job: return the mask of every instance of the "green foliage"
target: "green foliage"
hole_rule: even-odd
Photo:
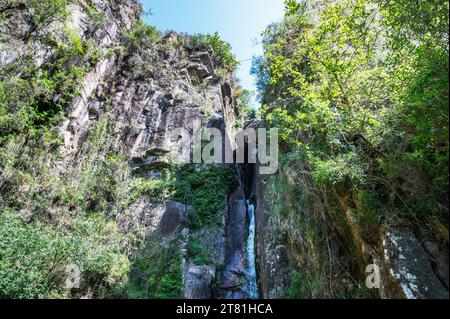
[[[313,172],[313,176],[318,183],[330,185],[343,184],[357,186],[355,185],[361,186],[366,180],[364,167],[364,163],[360,163],[357,154],[351,152],[346,154],[340,154],[337,156],[328,160],[322,160],[315,158],[311,158],[311,165],[314,170]]]
[[[282,22],[271,26],[263,33],[264,56],[254,61],[253,73],[258,76],[258,85],[263,106],[261,110],[262,117],[268,124],[279,128],[282,141],[282,149],[285,153],[301,151],[318,185],[335,188],[343,185],[356,189],[375,189],[379,198],[393,206],[390,211],[404,210],[405,217],[414,215],[414,220],[425,223],[437,214],[444,221],[448,192],[448,1],[419,1],[412,4],[406,0],[393,1],[359,0],[332,2],[320,10],[306,2],[286,1],[286,17]]]
[[[44,26],[57,19],[64,21],[68,14],[67,10],[68,0],[26,0],[25,4],[32,12],[32,20],[36,28]],[[14,7],[14,3],[18,3],[20,1],[12,0],[12,4]]]
[[[133,203],[137,200],[144,195],[148,197],[151,201],[156,202],[161,202],[170,198],[173,192],[173,183],[172,172],[168,170],[165,170],[164,178],[160,179],[137,178],[133,179],[131,193],[129,197],[129,204]]]
[[[81,170],[77,166],[62,174],[56,174],[46,161],[58,159],[60,154],[51,152],[53,145],[60,143],[58,136],[54,131],[46,130],[45,134],[28,139],[26,144],[22,136],[12,136],[0,152],[0,164],[2,191],[1,235],[3,240],[0,249],[1,262],[0,271],[5,279],[0,285],[4,297],[25,298],[65,298],[73,296],[76,292],[64,288],[65,267],[71,264],[77,265],[82,272],[80,292],[90,291],[94,297],[106,297],[115,295],[115,291],[120,290],[126,279],[129,271],[128,250],[135,235],[132,231],[125,236],[119,233],[117,224],[112,217],[122,208],[121,203],[126,201],[127,186],[124,180],[129,168],[122,155],[115,150],[101,159],[97,158],[111,147],[108,120],[100,120],[93,128],[91,136],[84,143],[85,149],[79,151],[86,159]],[[18,262],[22,264],[17,269],[11,266]],[[23,255],[31,258],[22,263]]]
[[[379,222],[379,216],[378,212],[381,211],[381,205],[379,201],[375,197],[375,192],[371,193],[366,190],[360,190],[354,197],[355,202],[357,203],[358,209],[356,216],[359,222],[368,222],[377,225]]]
[[[358,257],[353,250],[353,237],[341,208],[351,203],[357,206],[351,211],[365,235],[376,235],[381,221],[404,225],[414,230],[419,239],[439,238],[431,226],[437,220],[448,226],[448,1],[412,1],[345,0],[328,2],[325,7],[313,1],[285,1],[286,15],[283,21],[268,27],[263,38],[264,56],[254,60],[252,72],[258,77],[258,89],[262,103],[261,116],[266,123],[279,129],[283,155],[281,159],[281,176],[270,177],[269,184],[271,192],[270,201],[283,244],[293,246],[292,252],[301,251],[301,272],[294,272],[286,296],[290,298],[369,298],[375,296],[359,282],[364,278],[355,271],[359,266]],[[334,277],[347,278],[348,274],[354,275],[345,289],[333,290]],[[342,205],[342,200],[348,197],[350,201]],[[301,236],[302,242],[295,241]]]
[[[174,199],[191,205],[194,210],[195,217],[191,216],[192,226],[196,228],[220,226],[222,222],[223,211],[226,197],[237,183],[234,171],[231,168],[223,166],[207,165],[203,165],[198,167],[192,166],[187,166],[183,167],[178,171],[174,186],[175,190]]]
[[[244,115],[245,120],[246,119],[256,119],[257,114],[256,107],[253,102],[253,100],[255,93],[252,91],[246,90],[244,89],[238,99],[238,109],[240,114]]]
[[[212,55],[213,60],[216,67],[225,69],[229,71],[233,71],[237,67],[239,63],[236,59],[232,53],[232,49],[230,44],[222,40],[217,32],[213,34],[200,34],[190,37],[189,38],[189,43],[187,43],[187,47],[192,50],[205,50],[209,51]]]
[[[137,50],[141,49],[145,47],[148,47],[159,41],[161,36],[158,30],[153,26],[147,24],[140,19],[133,27],[131,30],[127,31],[123,34],[123,41],[125,45],[129,52],[133,52]]]
[[[61,239],[53,229],[46,227],[39,223],[26,225],[20,219],[9,212],[3,212],[0,218],[0,234],[2,239],[0,243],[0,297],[5,298],[33,298],[51,296],[52,293],[64,293],[56,289],[52,289],[53,286],[61,286],[64,275],[64,269],[70,249],[71,242],[64,238]]]
[[[188,253],[194,264],[201,265],[206,265],[211,263],[212,261],[212,253],[209,247],[208,247],[203,243],[194,239],[189,242],[188,249]]]
[[[298,13],[301,7],[301,4],[295,0],[284,0],[284,3],[286,15],[292,15]]]
[[[133,270],[134,276],[132,276],[126,289],[126,293],[130,298],[145,299],[177,299],[181,297],[183,285],[181,263],[181,256],[179,248],[175,242],[170,243],[168,247],[163,245],[157,240],[146,246],[144,250],[135,258]]]
[[[0,217],[0,235],[2,239],[0,243],[0,298],[65,298],[70,297],[71,290],[65,287],[65,281],[69,274],[65,272],[68,265],[77,265],[81,271],[82,285],[88,285],[95,290],[96,296],[101,297],[108,294],[108,288],[120,286],[126,278],[129,268],[128,257],[121,252],[121,244],[124,237],[118,233],[115,224],[106,220],[100,215],[81,216],[76,219],[71,227],[71,231],[67,233],[62,233],[52,226],[36,221],[26,224],[17,214],[10,211],[4,211]]]

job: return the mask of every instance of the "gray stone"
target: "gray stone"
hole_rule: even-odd
[[[244,246],[246,235],[246,223],[247,209],[242,188],[238,187],[231,195],[228,201],[227,207],[226,226],[226,244],[225,263],[224,267],[220,273],[219,282],[219,287],[224,294],[224,298],[230,297],[230,291],[240,291],[242,281],[241,278],[243,275],[245,267],[244,260]]]
[[[212,75],[213,73],[214,75],[214,69],[211,57],[208,51],[197,51],[195,52],[194,52],[189,55],[189,59],[194,62],[197,62],[204,66],[207,70],[208,74]]]
[[[449,252],[444,250],[440,249],[438,244],[434,242],[428,241],[423,244],[425,249],[431,258],[433,269],[439,279],[443,282],[447,289],[449,288]]]
[[[211,299],[213,296],[213,291],[212,287],[213,279],[213,272],[210,266],[204,266],[190,265],[185,275],[184,284],[184,299]]]
[[[147,197],[142,197],[137,202],[130,206],[128,210],[117,217],[117,220],[120,230],[125,233],[136,231],[141,227],[144,227],[145,231],[145,237],[149,238],[154,234],[160,234],[165,238],[170,239],[184,222],[186,220],[187,206],[180,203],[171,201],[163,204],[152,204]]]
[[[176,202],[169,202],[164,204],[163,208],[164,212],[159,225],[159,229],[161,233],[164,237],[171,237],[178,229],[186,219],[187,215],[187,206],[184,204]]]
[[[387,233],[383,242],[384,250],[384,261],[392,280],[397,283],[404,297],[408,299],[445,299],[449,298],[448,292],[439,281],[434,274],[427,254],[421,245],[412,233],[395,229],[390,229]]]

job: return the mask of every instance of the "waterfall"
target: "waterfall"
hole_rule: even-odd
[[[246,285],[245,292],[248,299],[258,299],[259,295],[257,281],[256,267],[255,260],[255,233],[256,229],[255,222],[255,212],[253,203],[249,200],[247,201],[248,207],[249,221],[249,233],[246,244],[246,249],[245,253],[246,259],[246,267],[245,271]]]

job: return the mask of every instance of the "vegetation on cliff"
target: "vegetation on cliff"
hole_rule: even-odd
[[[329,251],[330,238],[325,235],[333,217],[332,211],[339,207],[339,198],[352,208],[357,202],[359,220],[375,229],[380,221],[386,221],[414,230],[418,238],[435,240],[448,249],[448,233],[442,237],[437,229],[448,229],[448,161],[449,157],[448,126],[448,8],[448,1],[392,1],[358,0],[354,1],[330,1],[325,4],[313,1],[286,1],[286,14],[283,21],[270,26],[264,33],[264,56],[254,60],[253,72],[257,75],[262,104],[261,115],[267,124],[280,129],[285,166],[282,170],[285,185],[292,179],[303,187],[295,186],[294,196],[307,197],[300,205],[306,212],[298,212],[296,218],[303,226],[310,246],[317,252]],[[330,274],[340,271],[328,271],[330,256],[311,256],[322,271],[314,271],[318,281],[331,282]],[[321,217],[314,215],[320,202],[325,203],[329,211],[323,213]],[[330,285],[314,296],[333,296],[333,289]]]
[[[95,1],[52,1],[13,0],[0,4],[0,19],[1,41],[16,41],[25,54],[13,61],[0,62],[0,298],[132,297],[141,298],[179,298],[182,290],[181,257],[177,241],[163,247],[146,243],[141,229],[123,230],[118,219],[129,207],[141,198],[146,198],[154,204],[176,199],[192,205],[191,223],[197,227],[206,227],[220,224],[226,195],[234,180],[234,173],[225,168],[205,166],[197,176],[192,168],[169,167],[159,179],[133,174],[121,140],[123,136],[116,130],[118,106],[110,96],[102,96],[103,111],[93,121],[78,147],[75,159],[67,164],[61,128],[84,89],[86,75],[98,66],[98,62],[113,56],[117,62],[132,68],[135,73],[150,77],[146,55],[154,54],[155,65],[164,53],[176,48],[187,56],[190,50],[209,50],[216,67],[229,77],[237,63],[231,52],[231,48],[216,35],[179,36],[185,41],[173,43],[162,42],[163,34],[139,20],[139,6],[137,1],[101,1],[113,8],[112,13],[119,20],[130,14],[131,28],[121,27],[112,43],[99,41],[106,23],[111,23]],[[80,288],[72,289],[67,284],[67,265],[75,264],[81,272]],[[86,15],[85,28],[81,31],[74,28],[72,19],[75,14]],[[43,64],[32,56],[36,53],[27,46],[35,46],[44,53]],[[113,89],[114,79],[104,79],[107,90]],[[20,27],[11,28],[11,23],[16,17]]]
[[[157,156],[166,151],[148,144],[143,152],[133,145],[143,130],[152,138],[171,123],[153,123],[155,109],[166,109],[185,103],[188,110],[199,108],[205,122],[212,119],[214,106],[208,105],[207,92],[215,85],[211,104],[223,102],[236,117],[232,129],[243,125],[244,119],[258,116],[250,106],[253,94],[240,88],[233,74],[238,64],[229,45],[216,34],[194,35],[163,33],[139,20],[141,9],[137,0],[7,0],[0,3],[0,298],[59,298],[82,297],[181,298],[183,291],[183,261],[209,274],[226,266],[215,258],[221,244],[226,197],[236,188],[236,171],[225,165],[175,165]],[[282,153],[279,173],[267,179],[268,195],[265,199],[271,208],[271,235],[278,248],[288,247],[291,270],[290,285],[283,296],[290,298],[344,298],[379,297],[364,286],[365,265],[358,240],[367,244],[364,248],[380,248],[381,224],[411,230],[421,242],[431,241],[448,252],[448,66],[448,0],[375,0],[307,1],[285,0],[285,20],[270,26],[263,34],[264,55],[254,60],[253,73],[257,75],[260,99],[263,105],[258,115],[263,125],[279,127]],[[180,223],[187,231],[183,235],[179,226],[167,239],[156,230],[162,218],[152,211],[173,200],[186,209]],[[70,265],[75,265],[82,274],[80,285],[72,289],[67,280]],[[153,106],[143,101],[158,90]],[[83,102],[85,114],[70,115]],[[87,119],[88,124],[77,131],[73,126]],[[192,99],[188,95],[203,96],[200,103]]]

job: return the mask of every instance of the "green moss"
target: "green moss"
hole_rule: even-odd
[[[223,166],[207,165],[195,166],[189,165],[181,168],[177,174],[174,186],[175,191],[174,198],[191,206],[195,210],[191,215],[191,225],[194,228],[211,227],[222,225],[223,212],[226,197],[237,184],[235,173],[231,168]]]

